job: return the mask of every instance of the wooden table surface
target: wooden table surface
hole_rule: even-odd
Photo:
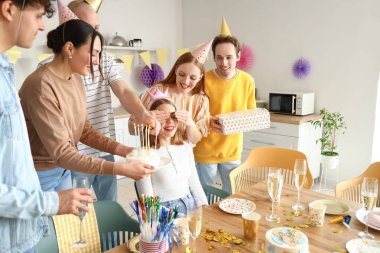
[[[323,227],[313,227],[301,228],[300,230],[306,234],[309,240],[309,248],[311,253],[334,252],[338,252],[345,248],[346,242],[352,239],[358,238],[357,232],[364,230],[364,225],[356,219],[355,213],[357,209],[362,208],[360,204],[348,201],[340,200],[345,203],[350,207],[350,214],[352,218],[350,223],[351,229],[346,228],[342,223],[329,224],[329,220],[338,217],[333,215],[326,215],[325,222]],[[266,221],[265,216],[271,212],[271,202],[268,195],[266,183],[262,182],[255,185],[248,191],[237,193],[230,197],[243,198],[253,201],[256,205],[256,211],[262,216],[260,222],[258,238],[265,241],[265,232],[272,228],[283,226],[287,224],[292,225],[298,225],[303,223],[307,218],[308,209],[304,210],[304,215],[294,218],[294,221],[288,221],[291,215],[291,206],[296,203],[297,193],[294,186],[284,185],[281,197],[281,204],[277,209],[277,213],[281,218],[280,223]],[[217,232],[220,228],[233,235],[244,240],[243,234],[242,221],[241,215],[235,215],[227,213],[221,210],[216,204],[203,208],[203,217],[202,230],[207,228]],[[252,245],[248,246],[232,244],[232,248],[227,248],[221,244],[213,241],[208,242],[203,238],[197,238],[197,252],[232,252],[237,249],[240,252],[253,252]],[[301,193],[301,203],[305,206],[312,201],[320,199],[336,199],[335,197],[304,189]],[[122,245],[106,252],[110,253],[129,252],[127,245]],[[380,231],[369,228],[369,232],[374,235],[377,240],[380,240]],[[186,252],[183,246],[177,249],[173,246],[173,252]],[[215,248],[211,251],[207,250],[211,244]]]

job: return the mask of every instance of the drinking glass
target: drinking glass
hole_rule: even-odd
[[[84,217],[86,213],[85,211],[81,210],[80,211],[80,216],[79,214],[80,224],[80,239],[72,245],[74,246],[72,247],[79,248],[83,248],[87,246],[87,242],[82,238],[82,225]],[[87,177],[74,177],[73,180],[73,188],[89,188],[89,184],[88,179]],[[84,205],[85,203],[86,207],[88,203],[87,202],[83,202]]]
[[[199,207],[195,209],[188,214],[188,222],[190,235],[192,238],[193,243],[192,252],[195,253],[196,251],[196,240],[197,236],[199,236],[201,232],[202,222],[202,207]]]
[[[377,200],[378,194],[378,181],[376,178],[366,177],[363,180],[361,187],[361,197],[362,205],[365,211],[366,211],[365,224],[365,231],[360,232],[359,231],[358,236],[364,239],[374,239],[374,236],[369,233],[368,230],[368,218],[370,213],[374,208]]]
[[[306,180],[306,176],[307,164],[305,159],[296,159],[294,167],[294,173],[293,171],[294,177],[294,181],[297,191],[297,202],[296,204],[292,206],[293,210],[300,211],[305,209],[303,205],[300,202],[300,193]]]
[[[275,214],[275,204],[278,204],[280,201],[283,182],[283,175],[281,174],[281,170],[279,169],[270,168],[267,180],[268,192],[270,197],[272,201],[272,212],[271,214],[266,216],[266,220],[271,221],[280,221],[279,217]]]

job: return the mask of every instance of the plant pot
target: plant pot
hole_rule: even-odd
[[[339,163],[339,155],[331,156],[321,154],[321,160],[322,168],[330,169],[332,170],[336,169]]]

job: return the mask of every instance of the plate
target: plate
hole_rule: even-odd
[[[341,215],[349,213],[350,209],[349,206],[342,202],[336,200],[330,199],[320,199],[322,200],[317,200],[312,203],[314,203],[323,204],[327,206],[325,214],[336,215]]]
[[[139,248],[139,238],[140,237],[136,236],[132,238],[131,238],[128,243],[129,250],[134,253],[140,253]]]
[[[228,213],[235,214],[241,214],[246,211],[253,211],[256,209],[256,205],[251,201],[245,199],[237,198],[228,198],[230,199],[225,199],[220,202],[219,205],[220,209]]]
[[[349,252],[350,253],[380,253],[380,241],[364,239],[354,239],[352,240],[351,240],[346,243],[346,247]]]
[[[365,225],[366,224],[365,221],[365,217],[366,213],[364,209],[362,208],[360,209],[358,209],[356,213],[356,216],[359,221]],[[373,225],[369,223],[368,226],[369,227],[370,227],[376,230],[380,231],[380,227]],[[380,213],[380,208],[374,208],[373,212],[375,212]]]

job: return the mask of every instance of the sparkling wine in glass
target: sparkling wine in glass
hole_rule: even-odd
[[[305,183],[306,179],[307,163],[305,159],[296,159],[294,167],[294,171],[293,173],[294,177],[294,181],[297,191],[297,203],[291,207],[296,211],[300,211],[305,209],[303,205],[301,204],[300,199],[300,193]]]
[[[366,211],[365,225],[365,231],[362,231],[358,233],[359,237],[363,238],[364,239],[374,239],[374,236],[369,233],[368,230],[368,218],[370,213],[374,208],[377,201],[378,193],[378,181],[376,178],[366,177],[363,180],[361,187],[361,199],[362,205],[365,211]]]
[[[83,248],[87,246],[87,242],[82,238],[82,231],[83,225],[82,227],[84,217],[85,217],[86,212],[82,210],[80,210],[80,216],[79,214],[80,224],[80,239],[72,245],[74,246],[72,247],[79,248]],[[73,180],[73,188],[89,188],[89,184],[88,179],[87,177],[74,177]],[[86,207],[88,203],[87,202],[83,202],[84,205],[85,203]]]
[[[196,237],[200,235],[202,226],[202,207],[199,207],[195,209],[188,214],[188,223],[190,235],[192,237],[193,243],[192,252],[195,253],[196,251]]]
[[[266,216],[266,220],[271,221],[280,221],[279,217],[275,214],[275,203],[279,203],[280,201],[283,182],[283,176],[280,169],[274,169],[270,168],[267,180],[268,193],[272,201],[272,212],[271,214]]]

